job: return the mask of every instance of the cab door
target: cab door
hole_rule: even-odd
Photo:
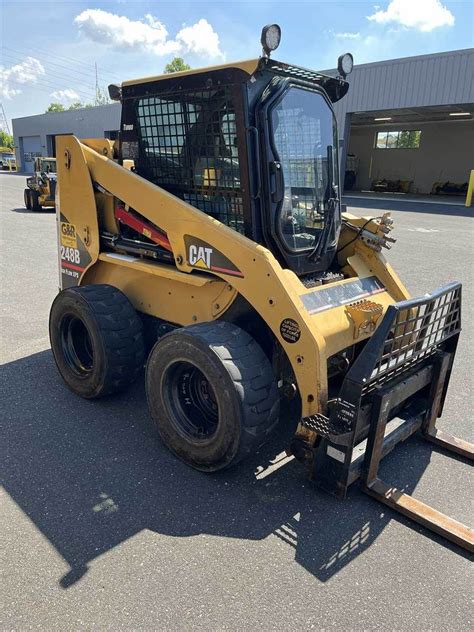
[[[303,274],[327,270],[330,266],[335,253],[340,217],[336,122],[330,101],[322,89],[295,80],[275,78],[270,84],[258,108],[257,114],[262,145],[261,149],[264,190],[263,211],[263,223],[265,239],[273,250],[277,249],[280,259],[297,274]],[[322,245],[324,250],[317,254]]]

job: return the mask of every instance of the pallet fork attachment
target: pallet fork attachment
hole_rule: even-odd
[[[381,480],[378,476],[378,472],[387,420],[387,414],[382,411],[390,410],[390,392],[383,392],[382,388],[376,395],[376,403],[372,410],[374,414],[368,439],[363,474],[363,490],[369,495],[428,529],[444,537],[472,553],[474,549],[474,531],[470,528]],[[449,364],[449,354],[441,352],[436,360],[437,374],[432,384],[433,401],[421,428],[423,436],[428,440],[443,448],[470,460],[474,460],[474,445],[436,429],[435,424],[441,402],[441,395],[446,378]]]
[[[469,551],[474,553],[474,531],[462,524],[379,479],[378,472],[380,460],[400,442],[419,430],[427,440],[470,460],[474,458],[474,445],[436,429],[435,422],[442,412],[461,327],[461,283],[451,283],[424,297],[403,301],[390,306],[383,320],[346,375],[338,398],[328,418],[303,420],[303,425],[312,425],[323,438],[319,443],[313,465],[313,478],[317,485],[343,499],[350,484],[360,477],[365,492],[390,507]]]

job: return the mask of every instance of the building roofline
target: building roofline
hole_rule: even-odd
[[[474,48],[467,48],[465,49],[457,49],[452,51],[448,51],[412,56],[400,57],[377,61],[358,64],[356,57],[354,60],[354,70],[363,68],[380,66],[397,63],[411,63],[412,61],[416,61],[442,57],[459,56],[462,54],[474,54]],[[320,71],[323,73],[333,73],[338,71],[334,68],[333,69]],[[349,80],[350,82],[350,75]]]
[[[12,118],[12,122],[15,121],[20,121],[24,119],[41,116],[56,116],[74,112],[81,112],[85,110],[89,111],[101,108],[105,108],[113,106],[119,106],[120,104],[115,102],[111,102],[111,103],[86,107],[77,108],[71,109],[67,109],[63,111],[57,112],[46,112],[19,117]]]
[[[432,58],[454,56],[458,56],[461,54],[470,53],[474,53],[474,48],[468,48],[464,49],[459,49],[451,51],[447,51],[435,53],[426,54],[414,56],[410,56],[395,58],[373,62],[369,62],[361,64],[355,64],[354,68],[360,68],[370,66],[374,66],[397,62],[409,62],[428,59],[428,58]]]

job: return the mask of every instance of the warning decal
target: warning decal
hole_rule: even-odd
[[[301,335],[301,331],[298,322],[291,318],[286,318],[281,322],[280,327],[280,333],[283,339],[287,342],[291,343],[295,343],[299,340]]]

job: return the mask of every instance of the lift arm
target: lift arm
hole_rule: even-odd
[[[58,168],[60,192],[60,211],[63,221],[74,225],[82,235],[87,235],[86,246],[89,257],[88,270],[98,261],[100,252],[97,206],[94,197],[94,185],[98,185],[161,229],[169,240],[178,271],[186,275],[195,270],[212,274],[224,280],[247,300],[268,325],[286,353],[294,371],[302,399],[303,414],[313,414],[325,408],[327,396],[327,382],[325,340],[318,331],[300,298],[302,284],[292,272],[283,270],[269,250],[259,245],[157,186],[82,143],[73,136],[57,137]],[[290,319],[298,324],[299,336],[289,343],[282,335],[281,321]],[[198,252],[203,252],[202,262],[195,258]]]

